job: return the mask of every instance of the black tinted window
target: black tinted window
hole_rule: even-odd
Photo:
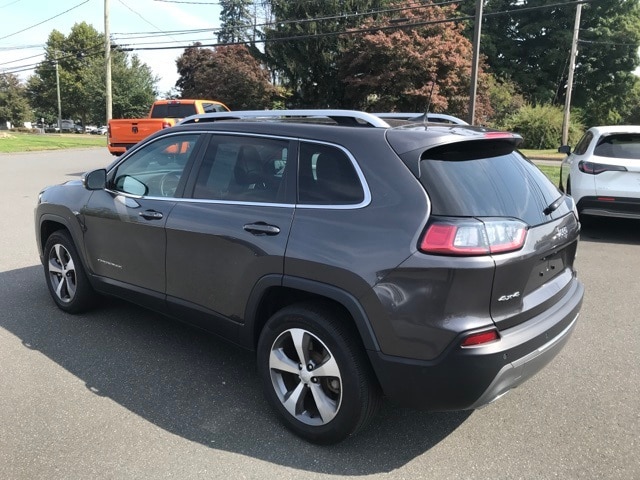
[[[204,102],[202,105],[203,111],[206,113],[224,112],[227,111],[222,105],[208,102]]]
[[[436,160],[427,158],[421,161],[421,182],[425,187],[432,202],[432,214],[437,215],[451,216],[510,217],[520,219],[533,226],[549,219],[542,211],[562,195],[540,170],[517,153],[513,153],[491,157],[460,160]],[[562,207],[554,212],[554,216],[567,213]]]
[[[593,138],[593,134],[591,132],[587,132],[581,139],[578,143],[574,151],[575,154],[579,155],[583,155],[587,150],[589,146],[589,145]]]
[[[154,106],[151,114],[151,118],[184,118],[196,114],[196,109],[194,104],[185,104],[178,103],[174,104],[162,104]]]
[[[616,134],[602,137],[599,141],[594,151],[594,155],[613,158],[634,159],[640,159],[640,134]]]
[[[202,165],[198,173],[193,198],[232,201],[281,203],[284,193],[283,184],[289,149],[289,142],[284,140],[236,136],[227,136],[215,135],[206,150]]]
[[[355,169],[349,157],[339,148],[322,144],[302,143],[300,149],[298,192],[298,201],[302,204],[337,205],[348,205],[361,203],[364,199],[364,191]]]

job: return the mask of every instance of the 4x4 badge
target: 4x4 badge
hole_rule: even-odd
[[[520,293],[521,292],[517,291],[511,294],[505,295],[504,295],[498,298],[498,302],[503,302],[507,301],[520,297]]]

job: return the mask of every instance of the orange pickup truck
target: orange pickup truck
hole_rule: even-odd
[[[111,154],[118,156],[151,134],[161,129],[171,127],[184,118],[196,114],[204,113],[229,111],[228,107],[218,101],[210,100],[178,99],[180,100],[157,100],[152,106],[148,118],[134,119],[116,119],[108,121],[107,140],[107,145]]]

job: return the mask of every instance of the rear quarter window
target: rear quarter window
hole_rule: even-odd
[[[302,204],[315,205],[353,205],[361,203],[365,197],[364,189],[353,164],[345,152],[338,148],[330,145],[302,142],[300,146],[300,154],[298,178],[298,202]]]

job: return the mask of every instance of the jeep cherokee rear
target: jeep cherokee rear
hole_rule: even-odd
[[[59,307],[74,314],[91,306],[93,291],[119,296],[216,333],[255,352],[266,396],[288,429],[315,443],[335,443],[365,426],[377,411],[382,393],[402,405],[437,410],[476,408],[490,402],[536,373],[559,352],[574,328],[584,293],[573,269],[579,229],[573,200],[561,194],[536,167],[516,152],[519,136],[470,127],[410,126],[390,129],[379,119],[359,112],[312,111],[308,112],[237,112],[199,116],[150,137],[105,170],[90,171],[82,180],[43,190],[36,212],[36,233],[49,289]],[[331,118],[337,125],[306,123],[319,116]],[[266,116],[268,121],[224,121],[233,118]],[[287,121],[271,121],[279,114]]]

